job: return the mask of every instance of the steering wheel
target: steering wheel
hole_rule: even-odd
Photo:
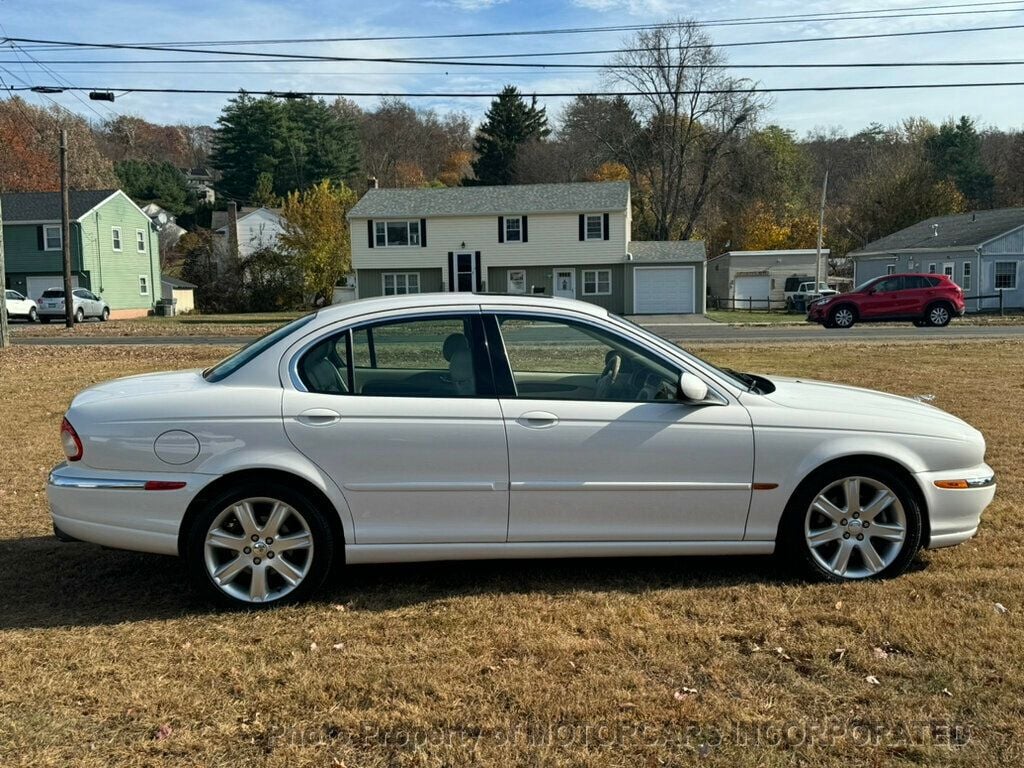
[[[610,396],[612,388],[616,383],[620,373],[622,365],[622,358],[618,353],[610,352],[606,357],[606,362],[604,370],[597,382],[596,395],[598,399],[605,399]]]

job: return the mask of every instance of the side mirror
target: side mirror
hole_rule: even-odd
[[[681,395],[681,399],[691,402],[702,402],[707,398],[708,392],[707,384],[698,377],[688,372],[684,372],[680,375],[679,386],[679,390]]]

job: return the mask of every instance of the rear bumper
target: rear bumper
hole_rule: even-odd
[[[916,478],[925,497],[930,526],[930,534],[923,547],[933,549],[951,546],[964,542],[974,536],[979,526],[982,513],[994,498],[996,488],[994,472],[986,463],[975,467],[959,470],[917,473]],[[962,489],[945,489],[935,486],[935,480],[969,479],[983,484],[978,487]]]
[[[47,491],[54,529],[65,537],[115,548],[162,554],[177,555],[179,529],[189,504],[202,487],[202,479],[192,475],[161,474],[155,478],[153,473],[113,472],[85,467],[79,468],[65,463],[54,468],[49,477]],[[145,481],[154,479],[186,482],[185,487],[177,490],[145,491]]]

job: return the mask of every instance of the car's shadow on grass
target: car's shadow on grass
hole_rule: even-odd
[[[580,591],[634,593],[660,589],[689,589],[699,592],[722,587],[762,584],[781,585],[802,583],[772,557],[739,557],[617,558],[553,560],[501,560],[352,566],[338,569],[314,598],[315,603],[342,603],[363,611],[383,611],[445,599],[492,595],[566,594]],[[0,630],[76,626],[92,626],[216,613],[217,609],[191,588],[184,563],[177,558],[106,549],[89,544],[60,542],[51,536],[0,541]],[[919,558],[911,567],[915,570],[926,566]]]

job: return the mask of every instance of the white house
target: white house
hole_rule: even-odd
[[[797,276],[806,280],[814,280],[816,273],[817,249],[781,249],[777,250],[745,250],[729,251],[708,259],[707,278],[710,296],[720,300],[722,308],[767,308],[770,299],[773,307],[781,307],[785,299],[785,287],[787,279]],[[827,268],[830,250],[822,249],[822,279],[827,281]]]
[[[461,291],[543,294],[583,299],[618,313],[703,313],[705,306],[705,249],[702,241],[652,242],[631,240],[630,188],[627,182],[578,183],[414,189],[372,189],[348,212],[352,238],[352,261],[359,297],[422,292]]]
[[[280,210],[261,207],[242,207],[237,214],[237,237],[239,256],[243,259],[263,248],[272,248],[276,246],[277,240],[284,228]],[[226,211],[214,211],[212,224],[215,237],[220,247],[226,251],[229,229],[228,215]]]

